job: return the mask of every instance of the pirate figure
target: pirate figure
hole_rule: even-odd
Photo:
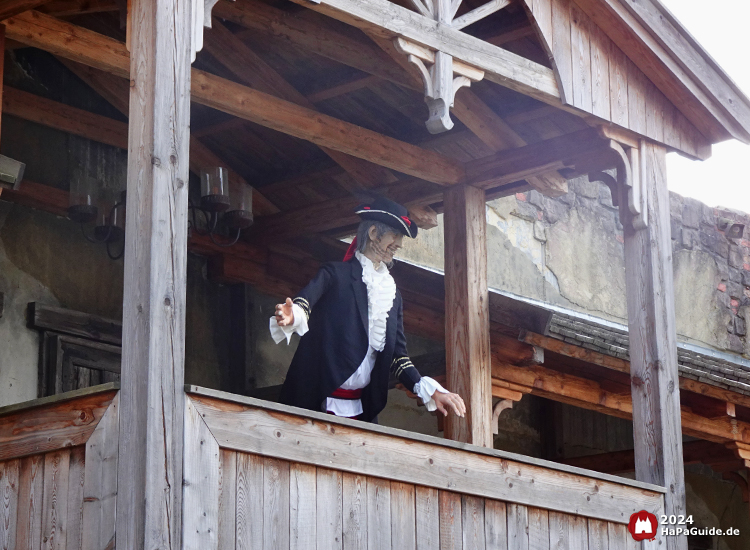
[[[357,234],[343,261],[324,264],[313,280],[294,298],[276,306],[276,315],[270,319],[270,331],[277,344],[296,332],[301,338],[281,392],[281,401],[287,404],[330,413],[339,416],[374,422],[386,404],[390,371],[408,389],[421,398],[430,412],[437,409],[446,416],[451,409],[458,416],[465,415],[465,406],[461,397],[446,390],[432,378],[421,376],[408,357],[403,326],[403,300],[388,270],[404,236],[417,237],[417,227],[409,218],[404,207],[384,198],[377,198],[368,205],[360,206],[356,212],[362,219]]]

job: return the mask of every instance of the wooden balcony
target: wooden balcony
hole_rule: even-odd
[[[637,547],[625,527],[632,513],[644,509],[660,515],[664,508],[663,488],[540,460],[375,425],[370,425],[189,385],[186,389],[182,525],[184,549],[418,549],[633,549]],[[0,409],[0,548],[114,549],[119,417],[117,385],[110,384]]]

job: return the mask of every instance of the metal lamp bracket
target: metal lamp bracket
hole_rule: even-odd
[[[429,111],[429,117],[426,123],[429,133],[436,134],[449,130],[454,126],[450,116],[450,109],[453,105],[456,91],[464,86],[470,86],[472,82],[478,82],[484,78],[484,71],[478,69],[456,60],[452,56],[440,51],[434,51],[399,37],[393,40],[395,48],[401,53],[406,55],[409,62],[416,66],[423,80],[425,98]]]
[[[615,154],[616,162],[616,178],[605,172],[593,172],[588,174],[589,181],[593,182],[598,181],[606,184],[611,188],[613,204],[619,207],[624,222],[625,218],[630,219],[634,230],[645,229],[648,225],[648,206],[647,201],[645,165],[641,162],[645,149],[645,142],[640,140],[637,147],[630,146],[625,148],[615,140],[609,140],[609,149]]]

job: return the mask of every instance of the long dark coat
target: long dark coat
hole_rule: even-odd
[[[347,262],[332,262],[323,265],[317,275],[298,295],[293,301],[308,313],[309,331],[302,337],[289,369],[280,397],[282,403],[318,411],[322,410],[323,402],[353,374],[361,364],[369,348],[367,329],[368,323],[368,307],[367,288],[362,279],[362,265],[354,258]],[[362,420],[372,421],[385,406],[387,399],[389,372],[393,370],[401,383],[411,390],[421,377],[408,358],[403,325],[402,296],[397,292],[387,319],[385,347],[378,355],[372,372],[370,384],[363,390],[362,400],[363,410]]]

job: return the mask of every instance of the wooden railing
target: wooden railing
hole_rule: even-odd
[[[0,408],[0,549],[95,549],[102,550],[114,548],[118,444],[118,385],[112,383],[6,407]]]
[[[190,386],[186,397],[183,546],[192,549],[349,549],[490,549],[517,550],[607,548],[611,550],[639,548],[625,528],[631,514],[644,509],[658,515],[664,511],[662,488],[526,457],[359,422]]]

